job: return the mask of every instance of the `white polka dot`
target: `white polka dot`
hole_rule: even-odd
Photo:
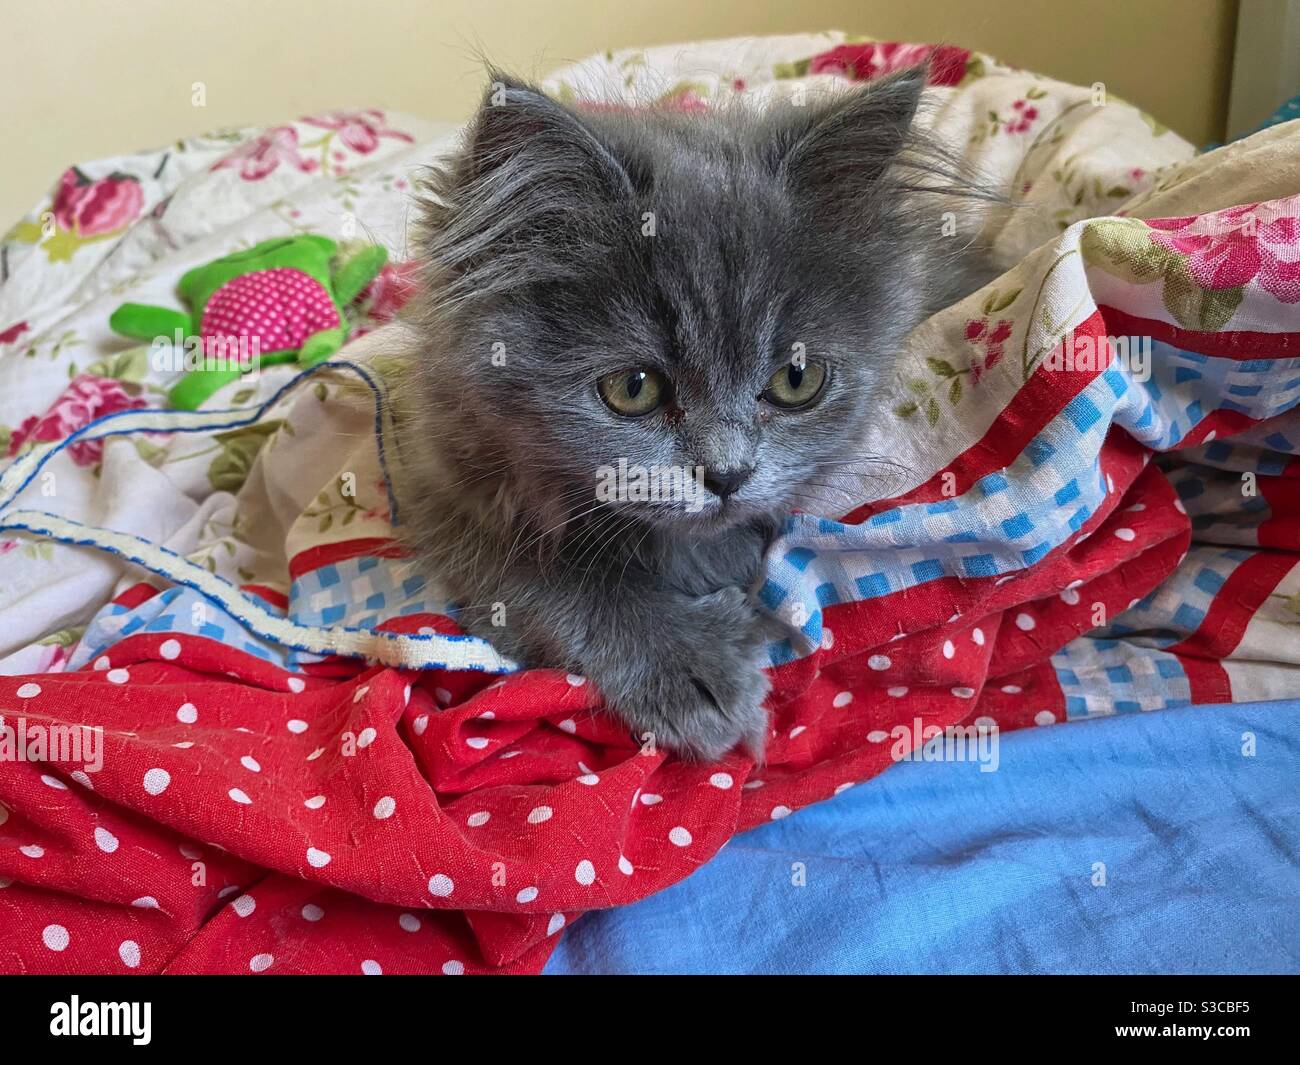
[[[29,845],[25,845],[19,848],[20,852],[26,856],[33,859],[38,859],[44,856],[44,848],[38,845],[33,844]]]
[[[57,924],[50,924],[43,929],[42,938],[45,946],[52,951],[60,952],[67,948],[70,940],[69,933],[64,926]]]
[[[451,895],[454,889],[454,883],[450,877],[445,874],[440,873],[434,875],[430,880],[428,886],[430,893],[437,897],[447,897]]]
[[[577,727],[575,722],[571,719],[565,719],[560,722],[559,723],[558,727],[563,731],[570,734],[576,733]]]
[[[635,869],[627,858],[620,854],[617,865],[620,872],[627,876],[631,876]]]
[[[304,801],[304,806],[309,809],[316,810],[324,806],[326,802],[326,797],[322,795],[318,795],[309,798]]]
[[[494,720],[496,716],[494,711],[490,710],[486,710],[477,715],[478,718],[482,720]]]
[[[25,683],[18,688],[16,693],[17,697],[27,699],[34,698],[40,694],[42,689],[40,685],[35,683]]]
[[[986,638],[982,629],[977,627],[972,630],[971,636],[977,646],[984,646],[986,642]]]
[[[1024,690],[1019,685],[1010,684],[1002,686],[1001,691],[1007,694],[1019,694]]]
[[[467,746],[476,750],[481,750],[485,748],[489,745],[489,739],[485,737],[469,737],[466,741]]]
[[[173,660],[179,657],[181,650],[181,644],[175,639],[167,639],[159,646],[159,653],[162,658],[169,660]]]
[[[1059,597],[1065,604],[1073,606],[1080,602],[1080,596],[1077,590],[1070,588],[1066,588],[1059,593]]]
[[[973,697],[975,693],[973,688],[961,686],[951,688],[952,694],[957,697],[965,699]]]
[[[574,874],[575,881],[584,886],[588,886],[594,882],[596,876],[594,866],[590,860],[584,859],[577,864]]]
[[[822,633],[821,640],[821,648],[825,650],[833,649],[835,640],[833,631],[829,628],[825,628]]]
[[[376,819],[383,820],[392,816],[396,808],[396,800],[390,796],[386,796],[377,801],[373,809],[373,814]]]
[[[144,790],[150,795],[155,796],[159,795],[167,789],[171,781],[170,773],[166,770],[161,768],[151,768],[144,774],[143,781]]]
[[[251,895],[243,894],[237,898],[230,904],[235,913],[241,918],[246,917],[252,914],[256,907],[256,901]]]
[[[538,889],[534,886],[530,886],[522,889],[516,894],[516,901],[521,904],[525,904],[533,902],[538,896]]]
[[[853,700],[853,694],[848,691],[841,691],[835,695],[832,701],[833,708],[842,708],[849,705]]]
[[[533,808],[526,817],[529,824],[540,824],[550,819],[553,814],[553,809],[544,805]]]
[[[76,770],[70,773],[70,778],[80,785],[90,790],[94,790],[92,781],[86,773],[80,770]],[[0,819],[1,824],[3,819]]]
[[[101,851],[110,854],[115,852],[119,846],[119,841],[117,837],[105,828],[101,827],[97,827],[94,831],[94,837],[96,845]]]
[[[464,964],[458,960],[449,960],[443,964],[442,971],[444,975],[453,976],[464,975]]]
[[[405,931],[409,933],[414,933],[419,931],[422,926],[420,919],[411,913],[402,913],[399,918],[399,926]]]
[[[1114,531],[1114,536],[1126,542],[1132,542],[1136,537],[1136,533],[1132,528],[1122,527]]]
[[[1146,507],[1144,503],[1137,503],[1126,508],[1126,512],[1140,512],[1145,511]]]
[[[404,707],[409,705],[411,694],[411,685],[407,684],[405,687],[403,693],[403,703]]]
[[[263,953],[253,956],[250,960],[249,967],[252,972],[262,972],[270,968],[273,963],[274,959],[272,955],[268,953]]]
[[[178,721],[185,724],[192,724],[196,722],[198,717],[197,709],[192,703],[186,702],[178,708],[175,715]]]
[[[1036,621],[1031,615],[1022,612],[1017,615],[1014,622],[1021,631],[1032,631],[1036,626]]]
[[[867,734],[868,741],[872,743],[881,743],[885,741],[889,738],[889,733],[882,730],[873,730]]]
[[[943,657],[947,659],[952,659],[955,655],[955,644],[950,640],[946,640],[943,645],[942,650]]]
[[[147,909],[159,909],[159,903],[154,897],[145,895],[132,901],[131,906],[136,908]]]
[[[1203,439],[1203,443],[1208,443],[1214,440],[1217,436],[1217,432],[1213,430],[1207,433]]]
[[[711,775],[708,782],[717,789],[724,790],[730,789],[734,784],[734,779],[730,774],[723,772],[718,772]]]
[[[111,667],[111,663],[107,656],[99,656],[93,664],[93,669],[97,671],[102,671],[107,670]]]
[[[892,697],[899,698],[905,696],[908,692],[908,688],[904,686],[896,686],[887,689],[887,694]]]
[[[875,671],[883,671],[889,669],[893,662],[889,656],[881,654],[876,654],[869,657],[868,664],[869,668]]]
[[[789,738],[793,740],[806,731],[807,726],[799,725],[792,729],[789,734]]]
[[[679,847],[685,847],[690,845],[693,841],[692,834],[684,826],[676,826],[669,832],[668,837],[670,842]]]
[[[302,907],[301,914],[304,919],[310,922],[314,923],[322,919],[324,915],[324,910],[317,905],[308,903]]]
[[[106,675],[106,679],[113,684],[123,684],[129,682],[129,672],[125,669],[112,669]]]
[[[1046,726],[1056,723],[1056,716],[1051,710],[1044,710],[1037,713],[1034,718],[1035,724],[1039,726]]]
[[[65,783],[57,778],[47,774],[43,774],[40,778],[45,785],[56,790],[68,790]]]
[[[765,782],[760,779],[752,779],[743,784],[743,790],[753,790],[765,786]]]
[[[374,741],[377,736],[376,730],[372,727],[366,727],[357,737],[356,744],[358,748],[363,749],[367,747]]]
[[[579,776],[575,778],[577,782],[587,786],[593,786],[599,783],[600,778],[597,774],[587,773]]]
[[[361,965],[361,972],[366,975],[382,975],[382,969],[379,963],[374,960],[364,960]]]
[[[771,810],[770,819],[775,820],[783,819],[791,814],[791,809],[784,805],[778,805]]]
[[[1108,473],[1105,478],[1108,493],[1113,493],[1114,489],[1114,483],[1112,478]]]
[[[296,693],[300,693],[305,690],[305,683],[301,678],[292,676],[287,678],[286,684],[290,691]]]
[[[369,685],[364,685],[354,692],[353,700],[354,704],[359,703],[368,693],[369,689]]]
[[[413,730],[416,736],[422,736],[427,728],[429,719],[427,714],[423,714],[416,717],[412,723]]]
[[[559,931],[564,927],[566,919],[562,913],[554,913],[548,922],[547,935],[553,935]]]
[[[850,789],[855,785],[851,782],[839,784],[834,790],[834,794],[838,795]]]
[[[654,793],[646,793],[640,795],[639,800],[643,806],[652,806],[662,802],[662,796]]]
[[[451,702],[453,697],[451,692],[446,689],[439,687],[435,687],[434,692],[435,699],[437,703],[443,706],[448,706]]]
[[[321,850],[314,847],[307,848],[306,857],[308,864],[315,868],[322,868],[331,862],[331,855]]]
[[[468,816],[466,824],[470,827],[480,827],[486,824],[491,819],[491,814],[486,811],[477,811]]]
[[[1175,499],[1173,504],[1176,511],[1181,514],[1187,514],[1185,506],[1180,499]]]
[[[296,735],[305,732],[309,726],[306,721],[299,719],[290,719],[286,724],[287,729],[292,733]]]
[[[119,945],[118,952],[122,963],[129,968],[137,968],[141,961],[141,951],[139,946],[135,941],[125,940]]]
[[[191,741],[186,741],[174,744],[173,743],[173,748],[178,749],[187,750],[193,747],[194,743]]]

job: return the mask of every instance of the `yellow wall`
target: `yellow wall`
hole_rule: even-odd
[[[164,143],[178,136],[224,126],[279,120],[328,107],[376,104],[437,118],[462,118],[480,89],[478,51],[507,68],[533,75],[603,48],[711,37],[835,28],[887,38],[951,41],[990,52],[1009,62],[1074,82],[1104,81],[1110,91],[1139,104],[1197,143],[1220,135],[1224,119],[1236,0],[663,0],[654,4],[629,0],[0,0],[0,228],[34,204],[65,165]],[[197,110],[190,101],[194,82],[206,83],[206,107]]]

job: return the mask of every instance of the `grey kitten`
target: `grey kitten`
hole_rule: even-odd
[[[499,78],[471,124],[463,151],[425,185],[421,253],[429,269],[419,321],[423,348],[404,387],[405,534],[422,567],[459,600],[458,623],[528,665],[564,669],[593,679],[611,709],[637,734],[690,758],[713,760],[740,743],[760,759],[767,735],[765,628],[748,595],[775,530],[819,477],[859,458],[852,444],[864,420],[880,413],[900,340],[924,316],[978,285],[941,230],[942,197],[962,190],[959,172],[912,128],[926,75],[917,67],[829,101],[705,114],[571,109],[520,82]],[[622,466],[673,491],[601,491]]]

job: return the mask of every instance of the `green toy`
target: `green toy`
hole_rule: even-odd
[[[348,323],[344,311],[382,270],[388,258],[385,248],[371,244],[352,254],[340,254],[339,246],[328,238],[312,234],[271,239],[188,271],[180,280],[177,291],[192,313],[157,306],[125,303],[109,317],[112,330],[131,339],[174,342],[185,349],[187,373],[168,393],[174,407],[195,410],[221,387],[257,366],[297,361],[309,367],[333,355],[347,339]]]

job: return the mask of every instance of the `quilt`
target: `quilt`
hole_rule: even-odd
[[[581,676],[520,668],[461,631],[434,575],[416,573],[399,548],[401,469],[390,400],[411,335],[400,316],[415,277],[407,241],[412,181],[456,145],[455,129],[373,109],[319,114],[270,128],[227,131],[70,169],[0,247],[0,966],[5,972],[460,973],[540,971],[565,928],[587,911],[633,903],[688,877],[738,832],[830,798],[939,742],[988,760],[1000,732],[1133,712],[1300,696],[1300,124],[1287,122],[1205,155],[1102,86],[1068,86],[957,47],[878,42],[832,33],[608,52],[554,72],[543,84],[563,100],[694,109],[840,91],[928,56],[932,82],[924,121],[1020,200],[995,233],[1002,277],[918,327],[901,353],[885,419],[864,428],[863,448],[896,459],[888,474],[828,483],[823,505],[792,517],[768,555],[754,601],[782,625],[770,649],[772,734],[763,766],[738,752],[705,767],[637,746],[600,711],[600,694]],[[391,262],[350,310],[353,343],[309,371],[276,365],[232,383],[196,412],[165,409],[181,363],[165,343],[131,346],[107,328],[122,301],[176,306],[176,281],[191,267],[270,238],[308,233],[387,247]]]

